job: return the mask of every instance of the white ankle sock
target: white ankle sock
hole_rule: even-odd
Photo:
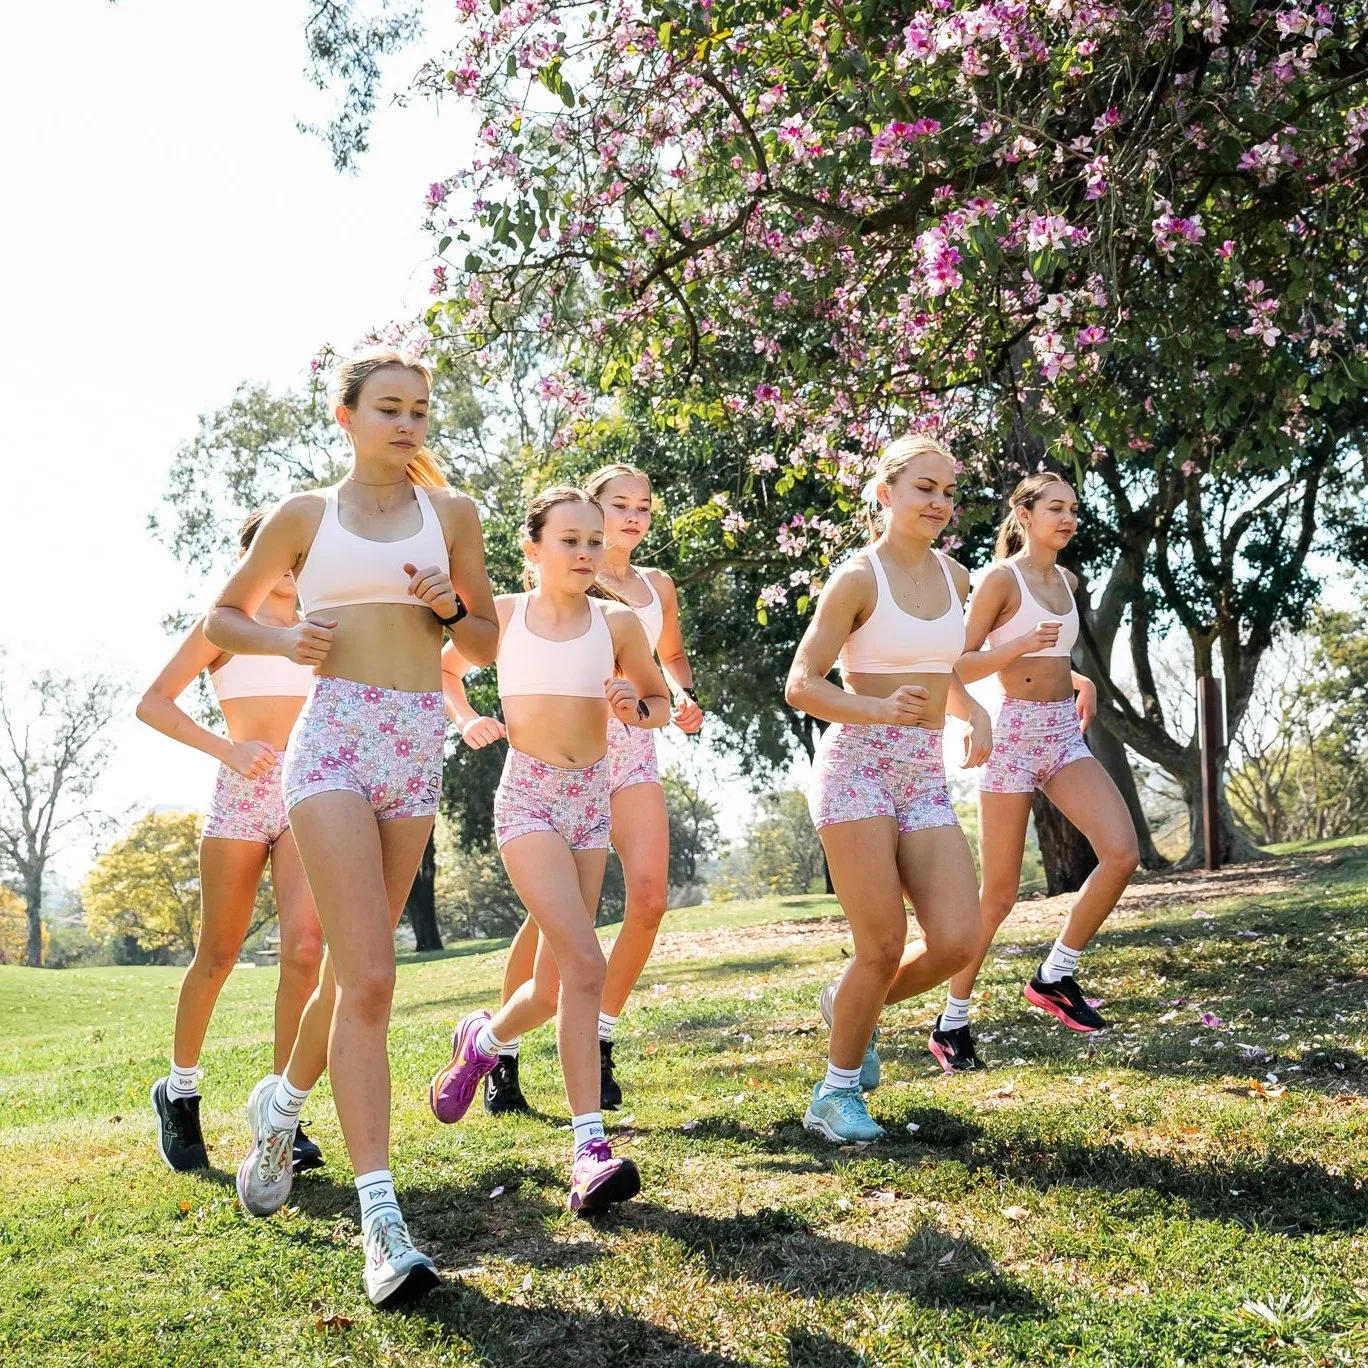
[[[602,1140],[605,1135],[601,1112],[593,1112],[572,1117],[575,1153],[577,1157],[587,1144],[594,1140]]]
[[[944,1032],[967,1026],[969,1021],[969,1008],[971,999],[968,997],[960,999],[947,992],[946,1007],[942,1015],[939,1029]]]
[[[510,1052],[508,1042],[501,1041],[492,1030],[492,1022],[486,1022],[476,1037],[475,1044],[476,1051],[488,1057]]]
[[[282,1075],[272,1098],[268,1111],[267,1120],[272,1127],[283,1130],[298,1125],[301,1110],[310,1093],[310,1089],[300,1090],[291,1085],[286,1076]]]
[[[167,1085],[168,1096],[173,1100],[200,1096],[198,1080],[198,1066],[194,1065],[184,1068],[176,1064],[174,1056],[171,1061]]]
[[[822,1094],[854,1088],[858,1089],[861,1069],[859,1065],[852,1069],[844,1069],[840,1068],[829,1061],[825,1078],[822,1085]]]
[[[619,1019],[618,1016],[609,1015],[601,1011],[598,1017],[598,1037],[601,1042],[611,1042],[614,1038],[615,1027]]]
[[[519,1057],[521,1038],[516,1036],[513,1040],[503,1045],[500,1051],[501,1054],[516,1058]]]
[[[375,1215],[383,1213],[401,1217],[391,1172],[387,1170],[377,1170],[356,1176],[355,1183],[361,1206],[361,1221],[363,1232],[367,1229]]]
[[[1039,978],[1046,983],[1056,983],[1066,976],[1073,975],[1081,958],[1082,950],[1074,950],[1064,945],[1061,939],[1056,939],[1050,953],[1043,962],[1039,971]]]

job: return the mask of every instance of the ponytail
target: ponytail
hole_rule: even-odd
[[[432,452],[425,445],[407,464],[407,475],[412,484],[429,488],[442,488],[449,487],[449,483]]]
[[[1042,471],[1027,477],[1019,483],[1008,498],[1008,513],[999,525],[994,551],[994,560],[1003,560],[1022,551],[1026,545],[1024,530],[1017,510],[1023,508],[1031,510],[1047,489],[1057,484],[1068,486],[1068,482],[1054,472]]]

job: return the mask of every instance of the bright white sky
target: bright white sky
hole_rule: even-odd
[[[199,586],[145,530],[178,443],[194,434],[198,415],[222,405],[242,379],[295,386],[321,342],[348,347],[372,327],[413,314],[426,300],[430,241],[421,228],[425,189],[468,157],[473,130],[452,105],[381,110],[359,175],[338,175],[323,141],[296,131],[296,120],[322,122],[330,105],[306,81],[302,1],[68,0],[63,5],[10,6],[5,22],[9,61],[0,90],[0,168],[7,206],[0,284],[0,402],[9,420],[0,515],[0,632],[12,679],[41,666],[114,670],[140,692],[171,652],[158,621]],[[155,805],[203,807],[215,763],[133,721],[130,704],[100,797],[108,810],[138,812]],[[61,873],[78,878],[91,853],[80,849],[60,861]],[[420,58],[417,49],[394,59],[393,75],[403,81]]]

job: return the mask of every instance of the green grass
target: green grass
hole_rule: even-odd
[[[841,967],[844,941],[823,897],[684,910],[666,925],[676,932],[623,1018],[624,1143],[644,1172],[642,1199],[591,1225],[564,1212],[569,1131],[546,1031],[524,1046],[524,1082],[543,1117],[437,1126],[424,1094],[457,1016],[496,994],[503,956],[487,942],[401,965],[393,1033],[395,1174],[413,1232],[444,1269],[445,1286],[407,1317],[373,1314],[360,1290],[357,1207],[325,1082],[305,1112],[332,1163],[297,1183],[291,1207],[265,1221],[237,1209],[230,1176],[246,1140],[241,1101],[267,1065],[273,969],[235,972],[224,994],[205,1055],[206,1131],[217,1173],[173,1176],[157,1160],[146,1090],[163,1069],[178,971],[143,967],[42,973],[0,968],[0,1363],[142,1365],[682,1365],[1317,1364],[1368,1362],[1368,1076],[1363,1055],[1368,1014],[1368,848],[1357,846],[1281,861],[1279,878],[1194,909],[1199,878],[1182,883],[1172,902],[1120,917],[1086,962],[1086,982],[1118,1024],[1103,1036],[1080,1039],[1023,1007],[1018,985],[1054,929],[1028,906],[988,964],[978,1033],[990,1072],[943,1081],[923,1050],[930,1001],[895,1008],[885,1024],[885,1085],[871,1102],[891,1139],[861,1152],[835,1152],[799,1125],[826,1043],[814,1025],[816,988]],[[1250,1097],[1246,1080],[1273,1071],[1287,1091],[1273,1100]],[[1242,1044],[1274,1056],[1255,1065]]]

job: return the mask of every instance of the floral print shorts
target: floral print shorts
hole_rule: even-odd
[[[366,799],[379,820],[433,816],[437,811],[441,790],[446,723],[441,692],[414,692],[389,689],[331,676],[318,676],[293,728],[286,754],[283,783],[286,810],[317,793],[351,790]]]
[[[283,760],[278,756],[275,764],[266,774],[250,780],[225,765],[220,765],[203,832],[203,837],[251,841],[273,846],[289,827],[282,788]]]
[[[550,831],[562,836],[572,851],[608,848],[611,817],[609,787],[611,761],[607,755],[590,766],[573,769],[548,764],[510,746],[494,801],[494,826],[497,846],[533,832]]]
[[[818,829],[831,824],[888,816],[895,817],[899,832],[906,833],[935,827],[959,825],[946,786],[941,730],[913,726],[838,724],[828,727],[818,744],[807,798],[813,822]]]
[[[648,729],[628,726],[616,717],[610,717],[607,724],[608,758],[610,764],[609,795],[635,784],[660,782],[654,732]]]
[[[1067,765],[1092,755],[1080,730],[1074,699],[1037,701],[1005,697],[994,725],[992,754],[979,773],[978,788],[980,792],[1007,793],[1030,793],[1037,788],[1042,788]]]

